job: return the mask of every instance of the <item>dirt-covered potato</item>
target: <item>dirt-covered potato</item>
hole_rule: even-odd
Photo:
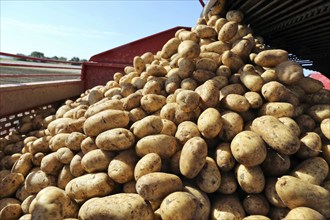
[[[177,176],[176,175],[162,172],[154,172],[142,176],[137,180],[136,185],[136,189],[139,195],[141,195],[144,199],[149,200],[154,200],[161,199],[173,192],[182,190],[183,187],[181,179]]]
[[[178,53],[182,58],[186,58],[189,59],[198,57],[198,56],[200,53],[200,49],[199,45],[195,42],[191,40],[185,40],[180,43],[178,47]]]
[[[243,205],[242,204],[238,197],[233,194],[231,195],[225,195],[219,196],[214,198],[212,202],[212,206],[211,210],[210,219],[214,220],[223,219],[242,219],[246,216]]]
[[[267,153],[266,146],[264,142],[260,136],[254,132],[252,131],[243,131],[239,133],[233,138],[233,139],[230,146],[233,157],[241,164],[245,165],[246,166],[255,166],[259,165],[265,160]]]
[[[198,118],[197,122],[197,126],[203,137],[208,138],[213,138],[217,136],[221,130],[222,128],[222,120],[221,115],[217,109],[213,108],[207,108],[202,112]]]
[[[277,118],[284,117],[293,117],[294,113],[294,107],[292,104],[285,102],[266,102],[268,103],[264,103],[259,110],[259,115],[269,115],[273,116]]]
[[[262,116],[253,120],[251,130],[260,135],[265,142],[272,148],[280,153],[290,155],[297,152],[300,147],[300,142],[297,136],[287,127],[283,124],[276,118],[273,116]]]
[[[145,219],[146,220],[154,220],[154,214],[152,209],[149,203],[144,200],[140,195],[131,193],[119,193],[117,194],[108,196],[100,198],[93,198],[85,202],[80,209],[78,214],[79,219],[83,219],[87,220],[96,219],[100,220],[103,219],[125,219],[129,216],[133,220]]]
[[[232,111],[237,112],[245,112],[249,110],[250,106],[249,102],[248,101],[244,96],[236,94],[229,94],[222,99],[222,103],[225,108]]]
[[[330,202],[330,192],[324,188],[304,181],[292,176],[285,175],[285,176],[280,177],[276,183],[276,191],[281,199],[288,208],[292,209],[298,207],[306,207],[311,208],[319,212],[326,218],[330,218],[330,208],[329,210]]]
[[[275,71],[278,80],[283,83],[287,85],[289,85],[293,84],[297,82],[304,77],[303,70],[303,68],[297,63],[293,61],[285,61],[276,66]]]
[[[248,215],[258,215],[267,216],[267,215],[269,211],[269,204],[267,200],[263,194],[251,194],[246,197],[245,197],[243,201],[243,205],[244,209]]]
[[[96,149],[87,153],[83,156],[81,160],[81,164],[84,170],[89,173],[101,172],[102,171],[107,171],[110,161],[114,158],[114,154],[112,152],[103,150],[101,149]]]
[[[268,148],[265,160],[262,162],[261,167],[262,168],[264,173],[268,176],[280,176],[286,174],[289,170],[291,166],[291,161],[289,156],[284,154],[282,154],[270,148]]]
[[[235,173],[238,183],[242,189],[243,190],[247,193],[261,193],[263,190],[265,186],[265,178],[261,168],[258,166],[248,167],[244,165],[240,164],[238,165],[237,165],[235,169]]]
[[[103,173],[99,172],[101,173],[86,174],[82,176],[73,179],[69,182],[68,183],[65,188],[65,191],[70,198],[78,200],[86,200],[95,197],[99,197],[108,195],[113,191],[114,187],[114,183],[109,177],[106,173]]]
[[[283,62],[288,60],[288,52],[284,50],[276,49],[272,49],[270,50],[265,50],[257,54],[257,55],[254,60],[255,63],[260,66],[265,67],[275,67],[279,64]]]
[[[320,124],[320,127],[323,135],[329,140],[330,140],[330,118],[329,118],[322,120]]]
[[[159,155],[155,153],[149,153],[141,158],[136,164],[135,168],[134,169],[134,176],[135,180],[137,180],[142,176],[149,173],[161,171],[162,161]]]
[[[6,219],[10,220],[13,219],[17,219],[22,215],[21,202],[16,199],[12,198],[3,198],[1,199],[0,200],[0,219]]]
[[[326,218],[321,214],[315,210],[307,207],[296,207],[298,208],[291,209],[285,217],[284,219],[286,220],[293,219],[306,219],[321,220],[325,220]]]
[[[210,157],[206,157],[206,161],[205,164],[201,170],[198,174],[196,178],[196,182],[198,186],[203,192],[208,193],[212,193],[216,191],[220,186],[221,182],[221,174],[217,164],[214,159]]]
[[[177,219],[192,219],[195,215],[196,210],[198,202],[196,197],[191,194],[187,192],[174,192],[165,197],[160,206],[160,212],[162,219],[166,220]]]
[[[114,128],[103,132],[99,134],[96,138],[95,143],[97,147],[103,150],[112,151],[118,151],[125,150],[131,147],[135,142],[135,138],[134,134],[130,131],[124,128]]]
[[[308,132],[300,136],[300,147],[298,151],[297,151],[295,155],[299,158],[305,159],[308,158],[318,156],[321,150],[322,146],[322,142],[320,136],[315,132]]]

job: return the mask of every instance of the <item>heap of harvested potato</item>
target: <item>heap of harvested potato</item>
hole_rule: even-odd
[[[20,127],[1,140],[0,205],[0,219],[144,219],[184,220],[229,219],[330,219],[330,179],[329,174],[330,152],[330,91],[324,89],[321,82],[304,76],[301,65],[289,60],[287,51],[267,48],[260,37],[253,36],[251,29],[242,23],[244,15],[238,11],[228,11],[225,18],[212,14],[199,20],[192,30],[179,30],[156,55],[149,52],[134,58],[133,66],[127,66],[122,73],[116,73],[113,80],[88,90],[75,101],[68,100],[59,109],[34,117],[23,117]]]

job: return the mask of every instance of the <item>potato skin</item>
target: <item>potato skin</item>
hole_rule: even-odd
[[[322,133],[329,141],[330,139],[330,118],[328,118],[323,120],[322,119],[320,126]]]
[[[321,214],[313,209],[306,207],[296,207],[298,208],[291,209],[287,215],[285,217],[286,220],[293,219],[306,219],[321,220],[325,220],[325,217]]]
[[[288,208],[292,209],[301,206],[311,208],[319,212],[326,218],[330,218],[330,199],[329,201],[330,196],[330,192],[324,188],[304,181],[292,176],[285,175],[279,178],[275,185],[276,191],[281,199]]]
[[[303,70],[303,68],[297,63],[293,61],[285,61],[276,66],[275,71],[276,74],[279,81],[287,85],[289,85],[293,84],[297,82],[302,78],[304,77]]]
[[[298,151],[300,146],[300,142],[297,136],[294,135],[290,129],[281,123],[278,119],[273,116],[262,116],[253,120],[251,130],[260,135],[265,142],[271,147],[275,150],[281,153],[288,155],[294,154]]]
[[[209,217],[211,206],[210,200],[207,194],[203,192],[199,189],[193,186],[190,186],[189,184],[184,186],[183,191],[191,194],[195,197],[197,198],[197,205],[194,217],[192,218],[195,219],[204,220],[208,220],[209,218]]]
[[[89,220],[96,220],[111,219],[116,220],[127,219],[128,215],[133,220],[145,219],[146,220],[153,220],[154,216],[153,211],[151,207],[142,197],[137,194],[129,193],[120,193],[108,196],[100,198],[93,198],[85,202],[80,209],[78,215],[79,219]]]
[[[221,195],[223,196],[215,197],[215,198],[212,202],[211,214],[210,218],[211,220],[226,219],[232,219],[230,220],[240,219],[244,218],[246,215],[242,204],[238,197],[234,195]]]
[[[159,134],[163,128],[163,124],[161,119],[159,116],[151,115],[150,115],[134,123],[130,128],[131,131],[136,137],[141,138],[145,137],[146,136],[154,134]]]
[[[260,66],[265,67],[274,67],[283,62],[287,60],[288,60],[288,52],[283,50],[277,49],[273,49],[271,50],[265,50],[257,54],[257,55],[254,60],[255,63]]]
[[[191,179],[197,176],[198,174],[202,169],[206,162],[206,157],[208,152],[208,148],[207,144],[203,138],[199,137],[194,137],[190,139],[184,144],[184,145],[181,152],[179,166],[181,174],[190,179]]]
[[[247,193],[261,193],[263,190],[265,186],[265,178],[260,166],[248,167],[244,165],[240,164],[235,168],[235,173],[239,184],[242,189],[243,190]]]
[[[140,159],[137,163],[134,169],[134,176],[135,180],[137,180],[142,176],[149,173],[154,172],[159,172],[161,169],[162,162],[160,157],[158,154],[154,153],[149,153]]]
[[[216,191],[220,186],[221,182],[221,174],[217,165],[213,158],[207,156],[205,164],[202,169],[197,176],[196,182],[198,186],[203,192],[208,193],[212,193]]]
[[[130,131],[124,128],[115,128],[103,132],[99,134],[96,138],[95,142],[97,147],[103,150],[114,151],[119,151],[129,149],[135,142],[135,138],[134,134]]]
[[[231,147],[231,151],[235,159],[240,163],[246,166],[255,166],[259,165],[265,160],[267,152],[265,143],[259,135],[252,131],[243,131],[239,133],[238,133],[233,139],[230,146]]]
[[[264,104],[263,104],[260,109],[259,112],[260,115],[271,115],[278,118],[283,117],[293,117],[294,113],[294,107],[292,104],[284,102],[269,102]]]
[[[221,115],[217,109],[213,108],[207,108],[201,113],[197,121],[197,126],[201,133],[205,138],[213,138],[217,136],[221,130],[222,128],[222,120]]]
[[[197,206],[197,198],[191,194],[187,192],[174,192],[165,197],[161,204],[160,209],[161,216],[163,220],[173,220],[177,219],[188,220],[193,218],[195,214]]]
[[[136,185],[136,189],[139,195],[141,195],[144,199],[149,200],[154,200],[161,199],[165,197],[169,194],[173,192],[182,190],[183,187],[181,179],[177,176],[173,174],[166,173],[160,172],[155,172],[144,175],[137,180]]]
[[[18,188],[24,181],[24,176],[20,173],[9,173],[1,180],[0,185],[1,190],[0,195],[0,199],[8,197],[15,193]]]
[[[112,152],[101,150],[103,149],[96,149],[87,153],[82,157],[81,162],[82,167],[87,171],[85,172],[91,173],[105,171],[107,171],[110,161],[113,159],[114,155]]]
[[[114,183],[109,177],[106,173],[96,173],[94,174],[86,174],[82,176],[73,179],[66,185],[65,190],[65,191],[70,198],[75,199],[82,200],[86,200],[95,197],[105,196],[111,193],[111,192],[114,188]]]
[[[116,110],[106,110],[101,112],[100,112],[92,116],[87,119],[86,120],[83,127],[84,127],[84,133],[89,136],[96,136],[102,132],[113,128],[124,127],[128,126],[129,120],[128,113],[127,115],[124,111]]]
[[[135,148],[137,155],[141,157],[149,153],[156,153],[162,158],[168,158],[172,156],[176,152],[177,148],[177,143],[175,137],[163,134],[157,134],[155,135],[150,135],[143,138],[138,141]]]

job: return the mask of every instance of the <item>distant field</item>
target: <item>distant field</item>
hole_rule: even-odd
[[[41,63],[37,62],[32,62],[18,61],[5,59],[1,59],[0,61],[1,63],[22,64],[29,65],[50,66],[63,67],[76,68],[74,69],[63,69],[32,67],[0,66],[0,85],[7,84],[12,84],[32,82],[49,81],[59,80],[74,79],[79,79],[81,71],[81,66],[77,66],[66,64]],[[3,77],[8,74],[20,75],[24,74],[39,75],[43,76],[32,77],[34,76],[24,77]],[[50,76],[53,74],[75,74],[75,76]]]

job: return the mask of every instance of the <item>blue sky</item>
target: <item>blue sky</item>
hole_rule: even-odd
[[[99,0],[94,1],[86,0],[61,0],[57,1],[47,0],[30,1],[26,0],[19,1],[15,0],[0,0],[0,25],[1,29],[0,38],[0,51],[10,53],[22,53],[27,55],[34,51],[43,52],[47,57],[58,56],[63,56],[70,59],[74,56],[81,58],[89,59],[93,55],[130,42],[177,26],[194,26],[202,10],[202,7],[198,0],[147,0],[143,1],[133,0]]]

